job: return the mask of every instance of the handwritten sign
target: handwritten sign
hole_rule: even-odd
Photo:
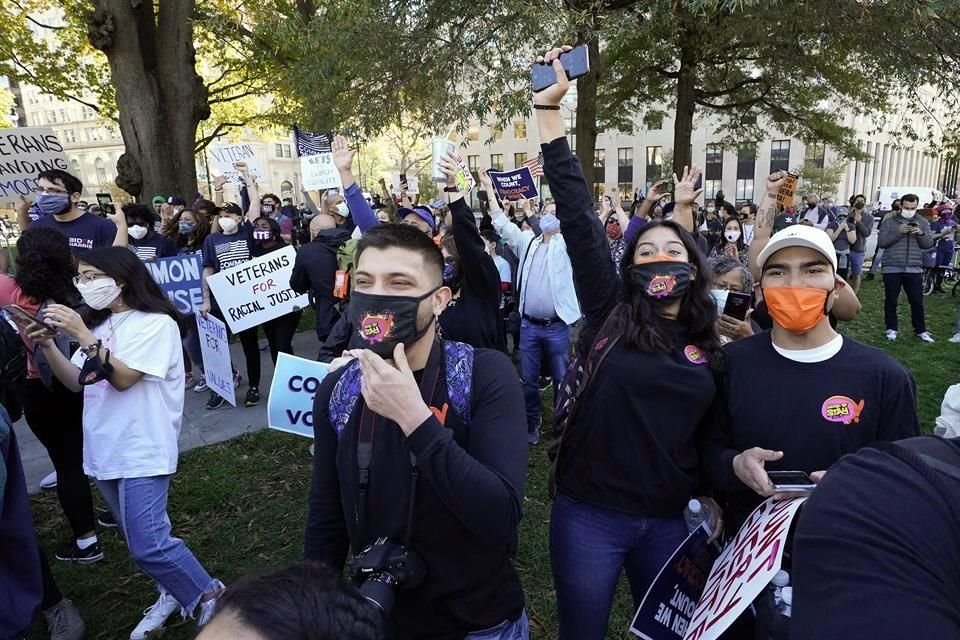
[[[196,314],[197,329],[199,333],[204,371],[204,378],[209,388],[222,397],[236,408],[235,388],[233,382],[233,376],[227,329],[223,322],[211,315],[205,318],[200,314]]]
[[[37,183],[37,174],[42,171],[56,169],[68,171],[70,167],[62,145],[51,128],[43,127],[0,129],[0,203],[16,202],[20,196],[28,197],[39,190]]]
[[[719,554],[718,547],[707,542],[710,534],[702,524],[680,545],[660,571],[643,598],[630,627],[630,632],[646,640],[682,640],[704,588],[712,566]]]
[[[506,172],[488,172],[501,201],[515,201],[537,197],[539,194],[531,172],[527,166],[515,170]]]
[[[279,353],[269,395],[267,408],[269,428],[310,438],[314,438],[313,423],[313,407],[315,394],[329,369],[328,364],[305,359],[283,353]]]
[[[463,193],[466,193],[472,190],[476,185],[476,181],[469,169],[463,158],[460,154],[456,154],[456,158],[458,166],[458,170],[456,174],[456,182],[458,190]]]
[[[197,312],[202,303],[202,261],[199,253],[160,259],[144,263],[156,281],[181,313],[189,315]]]
[[[342,184],[339,173],[332,160],[332,153],[321,153],[314,155],[304,156],[300,158],[302,181],[305,189],[311,190],[320,189],[342,189]]]
[[[780,187],[777,194],[777,203],[785,207],[790,207],[794,205],[795,196],[798,180],[798,176],[788,172],[784,182]]]
[[[257,156],[251,143],[241,143],[237,144],[222,144],[208,147],[209,157],[217,172],[225,176],[233,183],[240,185],[240,175],[234,165],[240,162],[246,163],[252,175],[258,179],[265,179],[267,175]]]
[[[208,277],[207,282],[231,330],[236,333],[294,311],[307,307],[309,303],[307,294],[299,295],[290,288],[290,280],[296,255],[295,248],[288,246],[282,249],[243,263]]]
[[[419,187],[418,176],[412,175],[406,175],[407,187],[407,195],[419,195]],[[393,193],[399,194],[401,193],[400,182],[400,176],[395,174],[392,178],[392,187]]]
[[[684,640],[715,640],[725,631],[767,586],[781,566],[782,557],[792,519],[806,498],[802,497],[785,500],[768,499],[752,512],[733,540],[723,551],[713,566],[702,595],[687,629]]]

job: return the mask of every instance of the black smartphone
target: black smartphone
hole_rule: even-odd
[[[11,320],[21,328],[25,330],[34,323],[38,324],[46,328],[45,335],[49,337],[56,337],[57,331],[47,325],[38,317],[33,315],[18,305],[14,304],[3,306],[3,310]]]
[[[107,193],[96,193],[96,199],[100,207],[101,211],[103,215],[109,214],[113,214],[114,210],[112,204],[112,196]]]
[[[402,192],[408,190],[408,180],[406,174],[402,173],[399,176],[399,187]]]
[[[588,45],[581,45],[559,55],[559,59],[567,75],[568,79],[573,80],[585,75],[590,71]],[[540,92],[556,83],[556,76],[551,65],[544,63],[534,63],[531,68],[531,77],[533,93]]]
[[[723,314],[740,320],[744,320],[751,304],[752,298],[750,294],[739,292],[729,291],[723,311]]]
[[[768,471],[767,474],[776,491],[792,492],[797,491],[811,491],[817,486],[806,472],[798,471]]]

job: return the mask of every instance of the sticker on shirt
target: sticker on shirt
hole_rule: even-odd
[[[651,297],[656,298],[666,297],[671,294],[676,285],[676,279],[675,275],[659,274],[653,277],[648,285],[647,292]]]
[[[864,408],[864,399],[857,402],[846,396],[836,395],[828,398],[823,404],[821,410],[822,417],[828,421],[849,425],[860,422],[859,421]]]
[[[393,315],[388,313],[381,313],[379,314],[368,314],[363,317],[360,323],[360,336],[367,342],[371,344],[377,344],[390,337],[392,334],[394,323]]]
[[[708,358],[706,352],[694,345],[687,345],[684,349],[684,354],[689,362],[700,365],[708,363]]]

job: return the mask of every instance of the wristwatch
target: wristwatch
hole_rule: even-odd
[[[456,186],[448,186],[444,188],[444,192],[449,193],[459,193],[460,189]]]

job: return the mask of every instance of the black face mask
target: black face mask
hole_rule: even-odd
[[[424,336],[429,328],[429,322],[423,328],[417,327],[420,303],[438,290],[434,289],[419,297],[382,295],[369,294],[357,291],[352,291],[348,314],[348,319],[357,332],[361,348],[368,349],[384,358],[392,358],[396,345],[402,343],[407,348]]]
[[[269,215],[273,213],[274,209],[274,204],[261,204],[261,211],[263,215]]]
[[[692,265],[686,262],[674,261],[659,261],[632,265],[629,276],[632,284],[638,291],[652,302],[657,303],[669,303],[681,299],[690,288]]]

